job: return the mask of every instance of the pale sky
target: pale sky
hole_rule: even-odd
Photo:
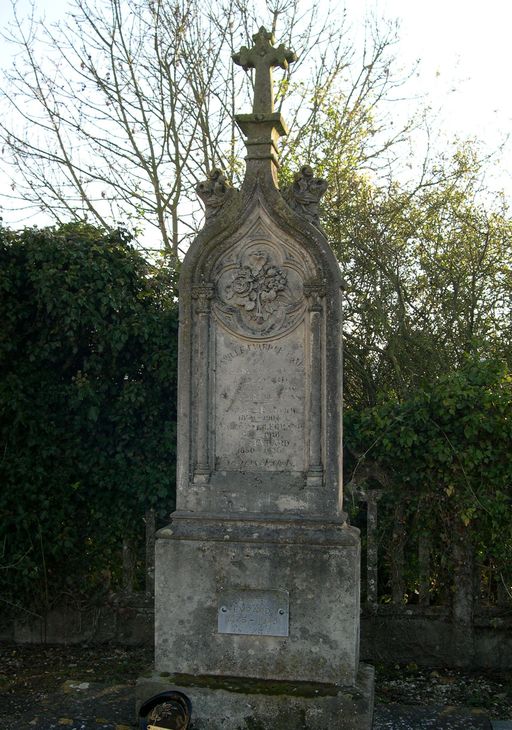
[[[512,0],[487,0],[481,3],[474,0],[364,0],[346,0],[347,17],[356,37],[362,27],[365,15],[371,13],[390,19],[398,19],[400,23],[400,44],[395,48],[399,64],[406,69],[411,67],[416,59],[421,59],[419,73],[409,85],[409,95],[421,97],[424,102],[440,113],[439,122],[447,140],[456,135],[462,138],[476,137],[482,140],[488,151],[496,149],[512,130],[512,98],[510,78],[511,62]],[[503,155],[492,164],[496,185],[505,189],[512,200],[512,138],[505,146]],[[67,3],[63,0],[35,0],[37,12],[45,14],[48,21],[55,20],[64,15]],[[0,0],[0,26],[5,26],[11,14],[11,0]],[[9,56],[4,43],[0,43],[0,68],[9,63]],[[16,0],[19,9],[29,8],[29,0]],[[411,101],[411,108],[417,102]]]
[[[512,97],[510,88],[512,13],[512,3],[508,0],[488,0],[481,2],[473,0],[366,0],[364,7],[382,15],[400,18],[400,55],[406,65],[416,58],[421,58],[421,75],[418,80],[419,88],[429,95],[434,105],[442,103],[446,124],[455,131],[484,138],[504,136],[512,130]],[[349,4],[357,8],[357,0],[349,0]]]
[[[490,152],[494,150],[511,134],[511,140],[506,144],[501,160],[497,159],[494,168],[497,182],[512,199],[512,98],[510,78],[512,63],[512,2],[508,0],[487,0],[483,3],[472,0],[370,0],[360,3],[355,0],[348,0],[349,11],[359,5],[363,13],[371,10],[382,16],[400,18],[400,41],[398,56],[407,68],[417,57],[421,61],[416,82],[418,91],[433,108],[440,111],[440,121],[446,136],[475,137],[481,140]]]

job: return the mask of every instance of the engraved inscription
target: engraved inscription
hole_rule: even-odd
[[[218,618],[218,632],[223,633],[249,635],[287,636],[289,632],[289,599],[288,592],[283,590],[262,591],[258,590],[242,590],[238,591],[222,591],[219,597]]]
[[[305,393],[303,343],[304,329],[302,325],[293,332],[276,342],[264,343],[248,343],[239,341],[220,330],[217,335],[216,378],[216,470],[276,471],[303,471],[305,467],[304,444],[304,409]]]

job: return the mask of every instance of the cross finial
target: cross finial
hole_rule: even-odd
[[[244,45],[238,53],[233,54],[233,59],[235,63],[245,69],[254,68],[255,72],[253,114],[272,114],[274,110],[272,68],[278,66],[284,69],[288,69],[288,64],[297,60],[296,54],[281,44],[276,49],[273,45],[275,39],[272,32],[267,32],[263,25],[258,32],[253,36],[254,46],[249,49]]]

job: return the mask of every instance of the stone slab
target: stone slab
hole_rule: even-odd
[[[223,232],[213,235],[213,229],[205,229],[189,249],[180,274],[179,403],[177,469],[177,509],[192,512],[251,512],[304,515],[341,515],[341,413],[342,389],[341,332],[341,282],[339,266],[319,229],[301,226],[274,187],[264,192],[286,217],[279,225],[260,195],[252,195],[228,218]]]
[[[373,668],[361,664],[355,685],[346,687],[317,683],[289,683],[277,681],[269,682],[244,678],[189,676],[177,675],[161,676],[158,672],[138,679],[136,690],[136,709],[137,713],[142,703],[157,693],[167,690],[177,690],[187,695],[192,703],[192,730],[370,730],[372,724],[374,697],[374,677]]]
[[[215,380],[216,448],[216,471],[269,472],[302,472],[306,470],[304,447],[305,441],[304,344],[304,327],[300,326],[276,342],[244,342],[218,328],[216,342],[216,376]]]

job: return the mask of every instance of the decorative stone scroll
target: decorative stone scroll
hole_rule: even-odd
[[[280,336],[294,328],[302,319],[305,309],[305,304],[302,288],[302,271],[286,256],[286,252],[272,242],[263,240],[258,240],[244,245],[235,252],[225,256],[220,265],[217,280],[217,290],[214,305],[215,314],[226,327],[234,334],[254,338],[266,338]]]
[[[327,182],[321,178],[314,177],[314,172],[310,166],[306,165],[294,176],[294,181],[291,186],[283,190],[283,197],[293,210],[303,216],[311,223],[319,228],[319,207],[320,201],[327,189]]]
[[[206,221],[209,222],[217,216],[220,210],[238,191],[232,187],[222,171],[215,168],[210,174],[207,180],[200,183],[196,186],[196,192],[203,202],[205,206],[205,213]]]

